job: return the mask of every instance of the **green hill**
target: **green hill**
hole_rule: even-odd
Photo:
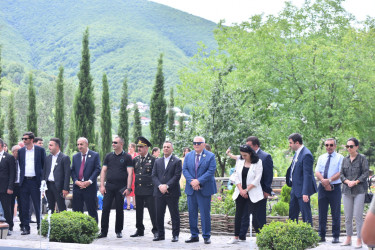
[[[3,51],[4,76],[12,70],[11,82],[19,84],[25,80],[24,74],[31,70],[41,71],[53,76],[58,75],[58,67],[62,64],[65,68],[65,77],[77,83],[77,74],[81,57],[81,48],[82,34],[87,26],[90,31],[91,72],[94,78],[94,84],[100,90],[102,72],[107,73],[110,89],[110,94],[114,103],[119,102],[120,91],[123,79],[127,74],[129,86],[129,95],[132,101],[141,101],[149,103],[152,87],[155,77],[159,54],[164,52],[164,71],[167,88],[179,83],[178,72],[182,67],[187,65],[191,57],[197,52],[198,42],[203,42],[209,49],[216,48],[212,30],[216,27],[215,23],[206,20],[157,3],[144,0],[113,0],[109,1],[97,0],[65,0],[53,1],[31,0],[2,0],[0,4],[0,41]],[[26,68],[14,76],[21,67]]]

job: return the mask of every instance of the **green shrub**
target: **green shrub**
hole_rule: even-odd
[[[285,184],[282,188],[281,193],[281,201],[283,202],[290,203],[290,199],[291,187],[290,187],[286,185]]]
[[[92,242],[97,236],[98,230],[99,232],[98,226],[94,218],[85,214],[78,212],[64,211],[60,213],[55,213],[51,215],[51,220],[50,241],[61,242],[79,243],[88,244]],[[47,215],[42,221],[42,225],[41,231],[42,235],[46,237],[48,232],[48,226]]]
[[[272,210],[271,215],[276,216],[276,215],[283,216],[288,216],[289,214],[289,203],[283,202],[284,201],[279,201],[279,202],[275,204],[272,206]]]
[[[184,190],[181,190],[181,195],[179,199],[179,212],[186,212],[188,211],[187,196]]]
[[[298,224],[294,221],[289,220],[286,222],[272,221],[269,225],[265,225],[257,236],[256,242],[259,249],[264,249],[287,250],[296,249],[296,250],[309,248],[316,247],[318,243],[320,238],[317,232],[313,229],[309,223],[299,222]]]
[[[211,205],[211,213],[214,214],[224,214],[230,216],[234,216],[235,214],[236,209],[236,205],[232,198],[235,188],[230,189],[232,190],[223,190],[223,193],[218,193],[212,196]]]

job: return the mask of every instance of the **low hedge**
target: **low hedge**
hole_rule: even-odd
[[[79,243],[88,244],[92,242],[97,236],[99,230],[95,219],[88,215],[78,212],[66,211],[62,211],[64,212],[52,214],[50,220],[51,220],[50,241],[59,242]],[[42,221],[41,228],[41,232],[44,237],[46,237],[48,232],[48,226],[47,215]]]
[[[320,238],[317,232],[312,228],[310,224],[302,222],[298,223],[294,221],[289,220],[286,222],[282,222],[276,221],[272,222],[268,225],[265,225],[257,236],[256,242],[259,249],[265,249],[286,250],[297,249],[295,250],[310,248],[317,246]]]

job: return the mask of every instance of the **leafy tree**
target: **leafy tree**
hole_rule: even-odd
[[[168,128],[170,135],[171,139],[175,138],[174,137],[175,126],[174,125],[175,116],[174,107],[174,92],[172,87],[170,90],[170,98],[168,114]]]
[[[56,87],[55,109],[55,137],[59,138],[61,141],[61,151],[63,151],[64,147],[64,125],[65,127],[64,120],[65,117],[64,112],[65,108],[64,101],[64,76],[63,78],[64,71],[64,67],[60,65],[59,72]]]
[[[133,135],[133,141],[136,142],[137,137],[142,136],[142,128],[140,114],[139,110],[137,105],[135,103],[134,112],[134,118]]]
[[[101,123],[101,155],[103,160],[105,158],[104,157],[107,153],[111,151],[112,127],[111,117],[111,113],[109,99],[109,93],[107,77],[105,73],[104,72],[102,79],[103,86],[102,95],[102,102]]]
[[[79,86],[75,96],[74,105],[74,116],[75,124],[76,138],[82,137],[86,137],[88,140],[92,149],[95,150],[95,123],[94,125],[95,117],[95,108],[93,90],[92,81],[92,77],[90,73],[90,63],[89,40],[89,32],[88,27],[84,33],[82,43],[82,59],[80,63],[80,70],[78,74],[79,82]]]
[[[179,116],[179,131],[181,134],[184,130],[184,117],[183,116]]]
[[[4,122],[5,124],[4,118],[1,111],[2,110],[1,106],[2,108],[1,102],[2,98],[1,97],[1,93],[3,88],[2,83],[2,61],[1,63],[2,55],[1,57],[2,49],[0,45],[0,138],[3,138],[4,128]]]
[[[120,118],[119,119],[119,124],[118,135],[123,138],[126,145],[128,144],[129,140],[129,129],[128,112],[127,108],[128,102],[128,90],[127,77],[123,82],[122,90],[121,103],[119,114]]]
[[[72,109],[72,115],[71,113],[70,119],[68,135],[68,148],[69,154],[72,154],[76,149],[76,142],[78,138],[76,138],[75,125],[73,111]]]
[[[13,92],[12,92],[9,99],[8,108],[8,144],[11,147],[18,144],[18,134],[16,124],[15,116],[14,100],[14,96]]]
[[[33,82],[33,77],[31,73],[29,75],[29,82],[28,97],[29,103],[27,117],[27,131],[31,131],[32,132],[37,136],[38,133],[37,128],[37,122],[36,103],[36,97],[35,88]]]
[[[156,77],[152,95],[151,99],[150,110],[151,120],[150,124],[151,136],[151,142],[153,145],[161,148],[165,140],[166,134],[166,110],[167,106],[166,101],[164,97],[165,93],[164,88],[164,77],[162,68],[163,66],[163,55],[161,54],[158,61],[158,65]]]

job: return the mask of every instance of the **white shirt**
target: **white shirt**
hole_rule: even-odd
[[[297,163],[298,159],[298,157],[300,153],[304,146],[303,144],[295,153],[295,157],[293,161],[293,163],[290,174],[290,181],[292,181],[292,177],[295,165]]]
[[[54,173],[54,167],[55,169],[57,159],[60,153],[60,150],[56,155],[52,155],[52,161],[50,175],[49,173],[48,181],[55,181],[54,178],[53,171]]]
[[[26,147],[25,146],[26,151],[25,156],[25,177],[33,177],[36,175],[35,172],[35,160],[34,162],[35,153],[34,144],[31,150],[26,149],[28,148]]]
[[[16,162],[18,170],[17,173],[17,177],[15,183],[19,183],[20,181],[20,169],[19,165],[18,160]]]
[[[167,157],[164,157],[165,169],[166,169],[170,160],[172,155],[170,155],[170,156],[166,158]]]
[[[4,154],[4,150],[3,149],[0,153],[0,162],[1,162],[3,154]]]

